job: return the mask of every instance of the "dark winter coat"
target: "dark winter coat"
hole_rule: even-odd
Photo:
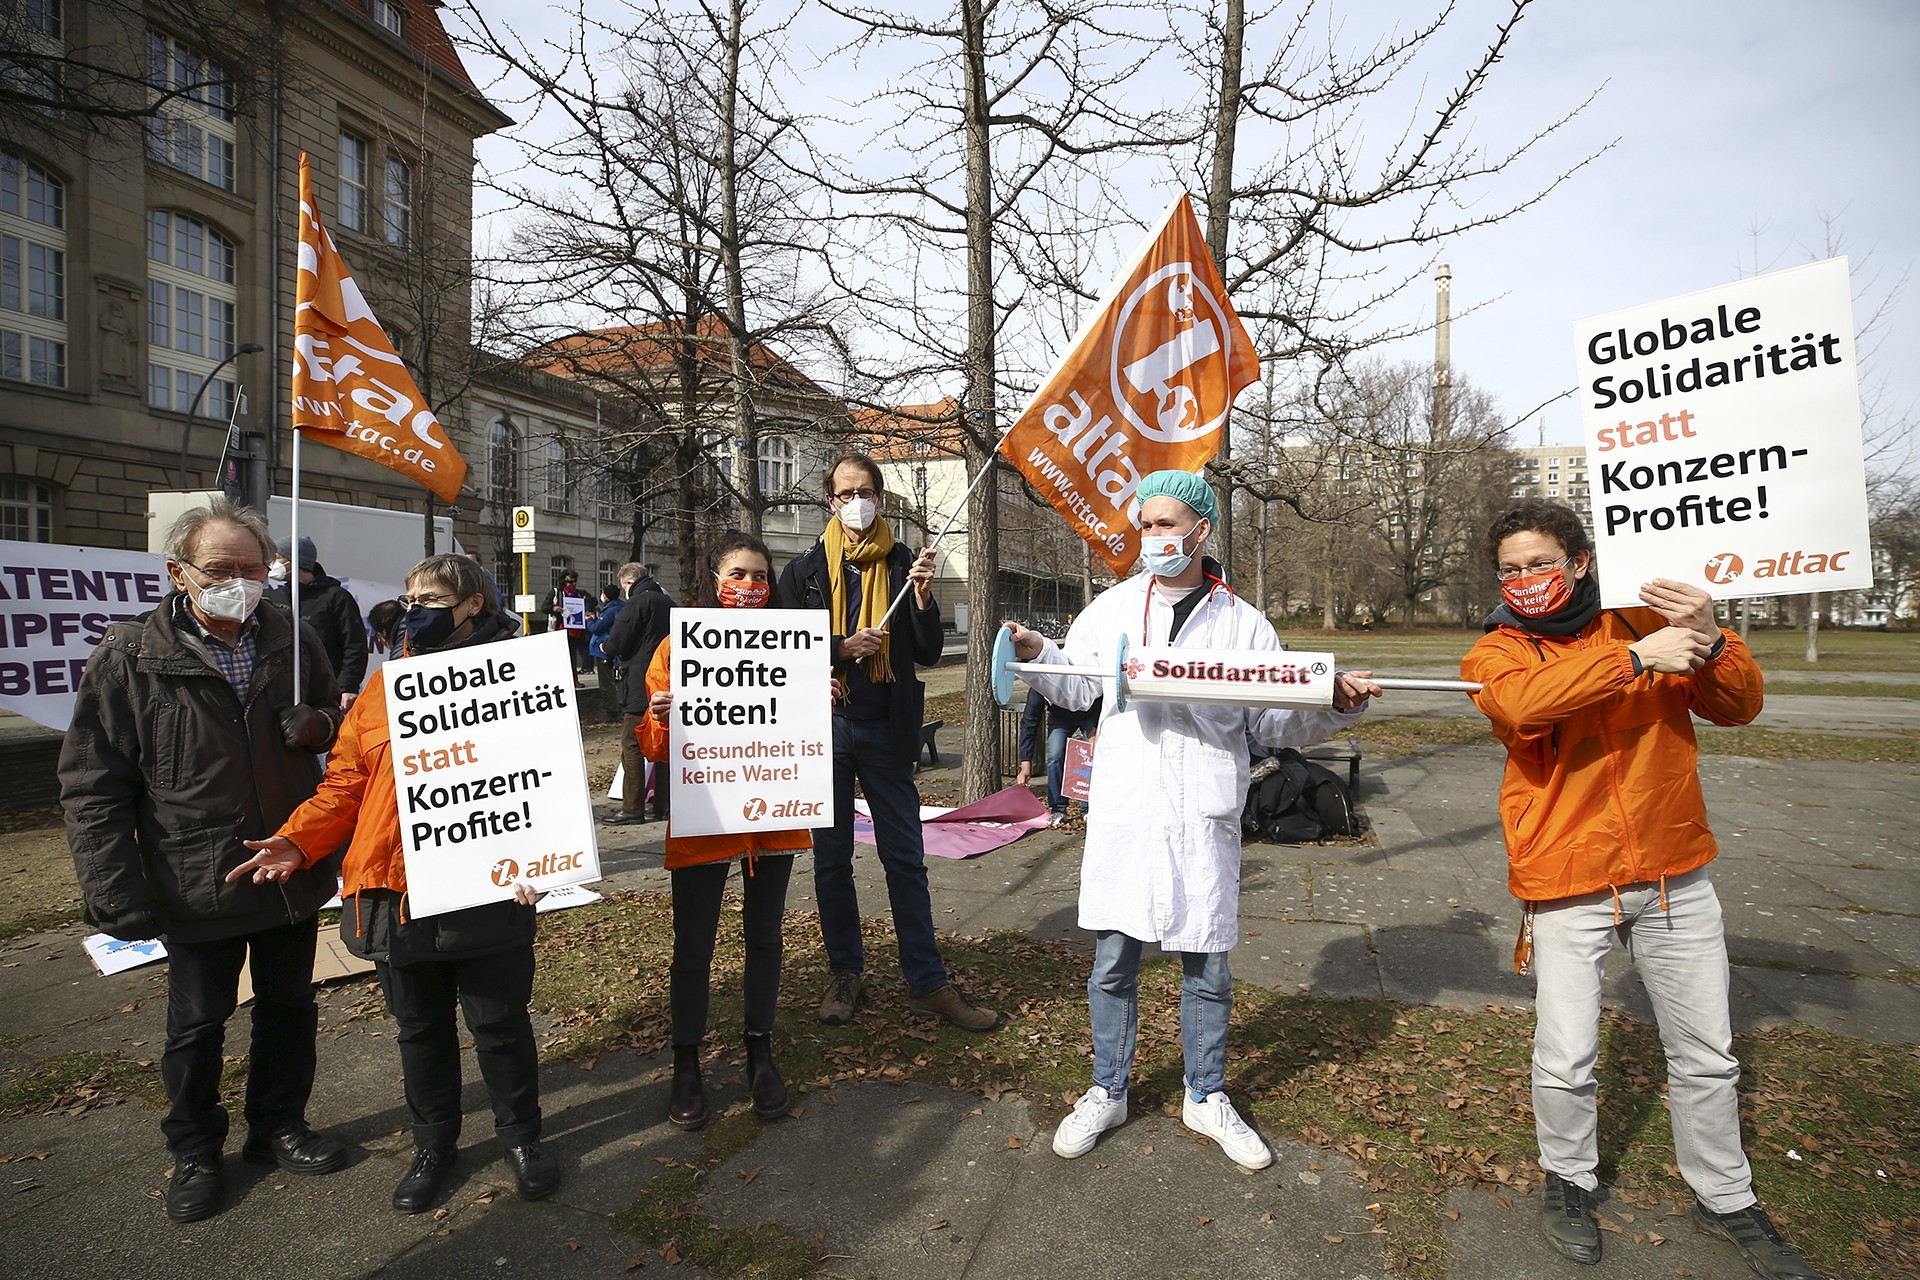
[[[910,759],[917,759],[926,693],[915,666],[931,666],[939,662],[944,644],[938,601],[930,600],[927,609],[919,609],[911,594],[894,614],[890,627],[890,653],[893,672],[888,718],[890,736],[896,749]],[[788,564],[780,577],[779,591],[784,607],[832,610],[824,544],[818,543]],[[906,588],[915,554],[897,541],[887,556],[890,601]],[[837,654],[848,623],[843,617],[831,619],[831,652]]]
[[[620,700],[623,713],[643,716],[647,710],[645,672],[655,650],[668,633],[674,601],[653,577],[647,576],[636,580],[628,592],[617,619],[602,646],[608,658],[620,664]]]
[[[264,601],[257,611],[257,656],[248,693],[243,700],[205,653],[203,640],[178,624],[175,592],[153,611],[109,628],[85,668],[59,759],[58,776],[69,844],[89,917],[109,934],[125,938],[163,936],[189,942],[236,936],[309,918],[336,892],[333,863],[300,872],[285,884],[224,883],[224,874],[251,856],[240,841],[268,837],[316,788],[323,774],[318,749],[286,746],[278,719],[292,703],[293,628],[288,613]],[[339,690],[319,638],[308,628],[302,634],[302,700],[340,727]]]
[[[316,570],[313,581],[300,584],[300,608],[303,621],[319,637],[342,691],[357,693],[364,681],[368,661],[367,632],[358,602],[341,583],[321,570]],[[291,587],[280,587],[266,593],[266,599],[285,609],[291,605]]]

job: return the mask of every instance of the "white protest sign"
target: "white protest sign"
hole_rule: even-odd
[[[568,630],[583,630],[586,625],[586,600],[580,596],[562,596],[562,624]]]
[[[0,706],[54,730],[65,731],[71,720],[75,694],[87,661],[112,622],[132,619],[155,608],[170,589],[162,558],[149,553],[30,542],[0,541]]]
[[[1872,572],[1850,288],[1846,259],[1839,257],[1577,322],[1575,341],[1603,607],[1637,605],[1640,585],[1658,576],[1693,583],[1719,598],[1796,594],[1872,586]]]
[[[408,877],[410,915],[425,917],[510,897],[517,880],[542,888],[598,880],[600,872],[568,646],[563,631],[390,661],[385,669],[391,756]]]
[[[673,706],[668,725],[673,807],[668,830],[676,837],[825,827],[834,823],[829,620],[825,610],[673,609],[669,637]]]
[[[115,939],[102,932],[83,937],[83,946],[89,958],[102,976],[109,976],[166,959],[168,954],[164,943],[157,939],[126,941]]]

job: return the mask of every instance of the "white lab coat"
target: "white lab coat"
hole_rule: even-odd
[[[1069,709],[1084,709],[1106,693],[1095,752],[1079,904],[1079,925],[1088,930],[1116,930],[1171,951],[1224,952],[1237,943],[1242,812],[1249,779],[1248,735],[1270,746],[1307,746],[1333,736],[1360,714],[1134,700],[1116,712],[1110,678],[1030,673],[1023,678],[1047,700]],[[1142,572],[1105,591],[1073,622],[1063,649],[1046,640],[1040,662],[1112,670],[1123,631],[1133,648],[1166,646],[1173,607]],[[1268,618],[1221,585],[1207,583],[1208,597],[1195,607],[1173,644],[1180,648],[1270,652],[1284,648]]]

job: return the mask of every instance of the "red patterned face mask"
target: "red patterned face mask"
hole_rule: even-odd
[[[1554,614],[1571,602],[1574,593],[1567,581],[1564,567],[1523,575],[1501,583],[1502,596],[1515,613],[1525,617],[1538,618]]]
[[[737,579],[719,579],[717,587],[717,600],[723,608],[759,608],[764,606],[770,598],[771,586],[768,582]]]

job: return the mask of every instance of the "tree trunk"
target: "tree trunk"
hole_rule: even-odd
[[[991,108],[986,87],[985,21],[982,0],[961,0],[965,89],[967,276],[968,282],[965,423],[965,456],[969,477],[994,461],[982,443],[997,436],[992,251],[992,189],[989,116]],[[988,658],[1000,620],[998,605],[998,483],[984,483],[975,490],[968,514],[968,654],[965,689],[967,710],[960,785],[961,803],[969,803],[999,789],[1001,783],[999,718],[992,693]]]
[[[1819,637],[1821,597],[1819,593],[1810,593],[1806,599],[1806,638],[1805,661],[1810,664],[1819,662]]]
[[[1233,177],[1238,117],[1241,101],[1245,22],[1244,0],[1226,0],[1222,23],[1222,49],[1207,203],[1206,241],[1210,256],[1225,279],[1233,192]],[[1230,409],[1223,424],[1219,452],[1208,468],[1221,495],[1220,515],[1215,535],[1219,541],[1222,562],[1231,580],[1234,560],[1232,453],[1232,414]]]
[[[1326,541],[1326,549],[1323,561],[1323,582],[1324,594],[1322,627],[1325,631],[1332,631],[1336,629],[1336,619],[1334,593],[1335,582],[1334,573],[1334,533],[1329,525]]]
[[[752,396],[752,375],[748,358],[738,208],[737,115],[743,35],[743,0],[731,0],[726,45],[726,80],[721,93],[721,254],[726,296],[733,427],[734,487],[741,498],[738,526],[756,538],[762,537],[764,498],[759,485],[757,422]]]

